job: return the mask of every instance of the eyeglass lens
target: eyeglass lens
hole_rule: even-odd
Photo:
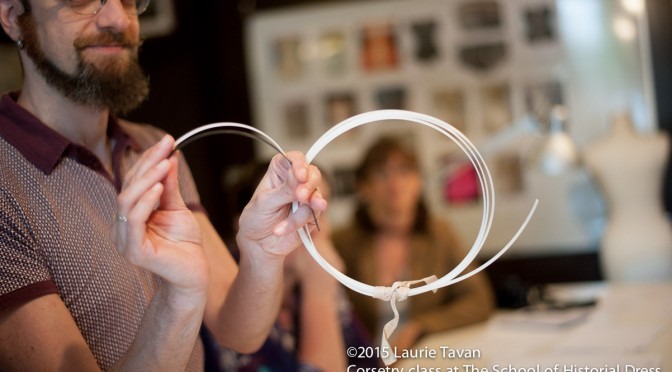
[[[76,13],[82,15],[95,15],[101,10],[108,0],[67,0],[68,6]],[[128,14],[140,15],[146,10],[149,4],[150,0],[120,0],[123,7]]]

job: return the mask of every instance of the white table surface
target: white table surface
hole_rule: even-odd
[[[392,366],[407,372],[650,372],[672,371],[672,282],[634,284],[596,283],[555,287],[556,295],[577,298],[584,296],[598,296],[598,304],[582,319],[564,326],[543,324],[532,322],[511,322],[512,311],[499,311],[488,321],[456,330],[429,336],[419,342],[415,350],[435,351],[436,357],[401,359]],[[471,357],[456,357],[460,353]],[[397,355],[402,355],[402,351],[397,351]]]

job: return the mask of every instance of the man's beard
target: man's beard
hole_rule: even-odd
[[[75,74],[67,74],[46,57],[41,47],[32,15],[25,12],[19,19],[26,52],[47,82],[67,98],[78,104],[98,109],[108,108],[114,114],[124,114],[132,110],[142,103],[149,93],[149,80],[144,74],[138,62],[137,54],[139,43],[131,40],[127,35],[120,33],[105,32],[93,37],[75,39],[74,45],[79,62]],[[93,64],[84,62],[82,58],[82,50],[89,45],[107,45],[111,43],[118,44],[130,50],[131,54],[129,60],[125,63],[110,57],[97,67]]]

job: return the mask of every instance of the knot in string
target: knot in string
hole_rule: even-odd
[[[374,297],[381,299],[384,301],[403,301],[407,299],[409,290],[412,283],[408,281],[398,281],[393,283],[392,287],[376,287],[376,289],[381,291],[380,295]],[[433,277],[436,278],[436,276]]]
[[[395,281],[391,287],[377,286],[374,291],[373,297],[385,301],[389,301],[394,314],[394,318],[385,324],[381,337],[381,346],[383,361],[387,366],[393,363],[397,360],[394,352],[391,352],[389,341],[390,337],[398,325],[399,319],[399,313],[396,306],[397,301],[403,301],[407,299],[410,288],[413,284],[422,283],[429,284],[437,280],[436,274],[423,279],[410,281]],[[432,290],[435,294],[437,289]]]

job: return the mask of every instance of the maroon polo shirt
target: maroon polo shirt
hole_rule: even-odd
[[[156,276],[129,263],[119,255],[110,237],[117,206],[116,200],[124,176],[143,152],[161,139],[164,133],[150,126],[131,123],[111,116],[107,133],[113,144],[113,175],[107,172],[100,161],[92,152],[57,133],[16,103],[18,93],[4,95],[0,100],[0,310],[18,306],[44,295],[57,293],[70,311],[101,368],[108,369],[125,353],[133,341],[143,316],[158,286],[159,280]],[[188,168],[181,157],[179,176],[180,189],[185,202],[193,209],[201,210],[199,196]],[[203,368],[202,346],[199,341],[192,354],[190,369],[199,370]]]

